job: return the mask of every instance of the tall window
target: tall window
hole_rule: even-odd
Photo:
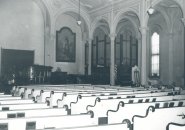
[[[158,33],[154,32],[151,39],[151,76],[154,77],[159,77],[159,69],[160,65],[159,61],[161,60],[159,60],[160,54],[160,50],[159,52],[160,48],[159,50],[160,46],[160,38]]]

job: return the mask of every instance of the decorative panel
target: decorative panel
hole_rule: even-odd
[[[58,31],[56,33],[56,62],[75,62],[76,56],[76,34],[72,32],[72,30],[71,29],[67,27],[64,27],[62,28]]]

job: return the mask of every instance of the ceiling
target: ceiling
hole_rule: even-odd
[[[169,7],[174,8],[178,8],[180,6],[176,5],[178,4],[173,1],[167,0],[165,0],[159,3],[160,6],[171,8]]]
[[[105,7],[111,4],[111,2],[118,3],[116,2],[123,1],[128,1],[126,0],[80,0],[81,6],[82,6],[88,10],[86,11],[90,11],[89,12],[97,9],[103,7]],[[72,2],[76,4],[80,3],[79,2],[79,0],[69,0]]]

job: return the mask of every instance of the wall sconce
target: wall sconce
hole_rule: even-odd
[[[80,0],[79,1],[79,14],[77,22],[78,25],[81,25],[82,22],[80,16]]]
[[[148,10],[147,11],[148,14],[151,15],[155,12],[155,10],[152,6],[152,0],[150,0],[150,6]]]
[[[147,11],[148,14],[151,15],[154,13],[155,9],[152,7],[150,7]]]

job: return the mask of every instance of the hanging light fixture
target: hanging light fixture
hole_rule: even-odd
[[[79,14],[77,22],[78,25],[81,25],[82,21],[81,22],[80,10],[80,0],[79,1]]]
[[[151,15],[153,14],[155,10],[152,6],[152,0],[150,0],[150,6],[148,10],[147,11],[148,14]]]

